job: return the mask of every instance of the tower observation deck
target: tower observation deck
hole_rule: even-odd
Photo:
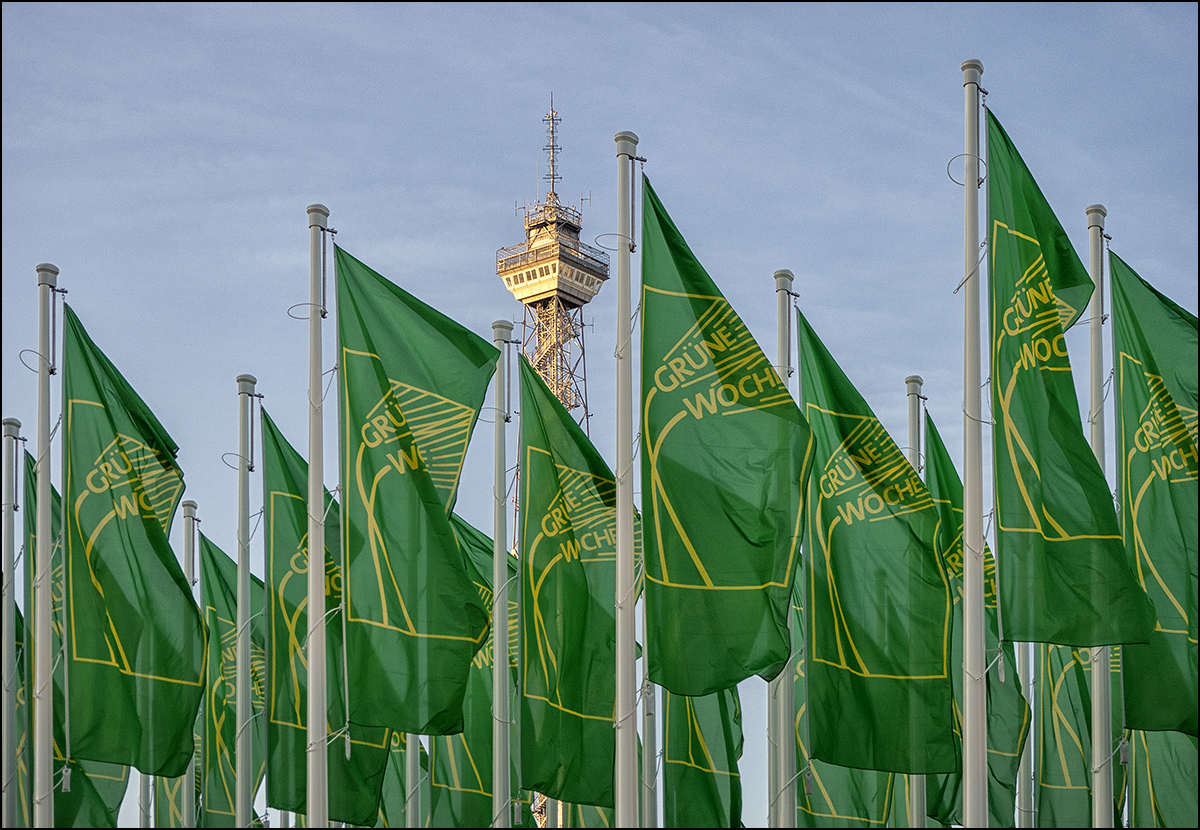
[[[524,209],[525,242],[497,250],[497,272],[510,292],[525,306],[522,351],[558,399],[568,410],[582,408],[581,421],[585,427],[588,415],[584,356],[582,308],[597,294],[608,277],[608,254],[580,241],[581,211],[561,204],[555,190],[555,183],[561,178],[557,168],[557,126],[561,119],[554,110],[551,98],[551,110],[542,121],[547,124],[549,167],[545,177],[550,187],[544,201]]]

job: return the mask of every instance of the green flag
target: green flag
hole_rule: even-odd
[[[201,594],[208,634],[208,669],[202,756],[202,809],[205,826],[229,825],[235,817],[237,791],[235,754],[239,724],[237,718],[237,682],[238,564],[200,533]],[[253,779],[251,793],[256,792],[265,772],[265,758],[263,712],[265,662],[263,623],[264,583],[251,573],[249,635],[251,639],[251,696],[252,761],[250,767]]]
[[[66,608],[72,757],[132,765],[145,774],[179,776],[192,760],[192,726],[203,694],[204,626],[189,585],[168,543],[168,531],[183,489],[183,476],[175,461],[176,446],[150,410],[88,336],[71,307],[64,304],[64,500],[66,504]]]
[[[289,443],[264,409],[262,413],[264,503],[266,518],[266,567],[268,588],[266,626],[268,681],[267,754],[267,804],[272,807],[302,814],[307,812],[307,710],[308,666],[304,646],[308,630],[308,463]],[[326,613],[336,611],[326,619],[326,665],[328,813],[331,820],[370,826],[378,811],[390,743],[387,727],[347,724],[344,696],[343,637],[340,612],[342,586],[339,507],[326,491],[325,533]],[[333,735],[349,726],[351,757],[347,760],[345,738]]]
[[[802,314],[798,313],[801,377],[805,415],[814,435],[814,471],[808,482],[806,530],[807,635],[811,750],[814,757],[843,766],[911,773],[955,772],[960,764],[959,744],[953,731],[953,693],[951,653],[953,602],[948,572],[934,545],[939,517],[929,491],[813,331]]]
[[[615,674],[616,658],[615,580],[616,548],[616,489],[613,474],[580,428],[524,357],[520,358],[521,428],[520,560],[521,564],[521,741],[522,783],[528,788],[568,803],[613,807]]]
[[[466,557],[458,545],[449,520],[470,435],[500,353],[491,344],[409,295],[338,247],[337,251],[341,442],[346,572],[347,642],[351,720],[420,734],[452,734],[463,729],[462,703],[472,658],[486,639],[489,615],[467,572]]]
[[[128,785],[128,767],[124,765],[65,757],[67,746],[65,724],[69,714],[66,707],[64,663],[61,659],[64,605],[62,544],[60,540],[62,504],[58,491],[51,486],[51,595],[52,599],[51,630],[54,687],[53,728],[54,803],[56,824],[65,827],[116,827],[119,807]],[[21,803],[30,812],[32,793],[29,771],[32,758],[32,708],[26,705],[31,696],[23,688],[24,678],[33,674],[32,651],[23,649],[26,631],[18,609],[16,622],[20,655],[18,659],[19,683],[17,715],[19,767],[22,771]],[[37,498],[36,493],[36,462],[27,451],[24,456],[25,551],[36,551]],[[26,609],[34,608],[32,578],[27,578],[25,588]],[[64,788],[68,767],[70,771],[71,788]],[[27,568],[27,577],[33,577],[33,568]],[[31,812],[24,816],[28,827]]]
[[[770,681],[786,667],[791,648],[787,620],[790,593],[799,554],[802,491],[810,460],[811,437],[807,424],[776,370],[689,248],[645,179],[642,263],[642,486],[645,523],[647,630],[651,680],[681,695],[706,695],[734,685],[754,673]]]
[[[987,709],[987,742],[989,827],[1012,826],[1018,768],[1030,722],[1030,709],[1021,691],[1013,645],[1010,641],[1000,642],[996,602],[995,559],[985,542],[984,565],[985,646],[988,656],[1002,649],[1003,682],[998,662],[988,670],[986,681]],[[952,667],[963,666],[962,610],[963,574],[962,514],[963,492],[961,480],[931,418],[926,412],[925,425],[926,447],[926,483],[938,512],[937,549],[949,576],[954,598],[954,635],[951,639]],[[956,773],[926,777],[928,813],[944,825],[962,824],[962,775]],[[961,738],[962,672],[954,669],[951,673],[955,697],[955,728]]]
[[[842,767],[812,758],[809,749],[809,733],[806,668],[803,650],[796,650],[793,675],[795,716],[794,725],[797,756],[797,770],[801,772],[796,784],[796,828],[832,827],[883,827],[890,813],[894,779],[904,778],[890,772]],[[803,636],[805,618],[800,590],[802,586],[797,585],[793,593],[793,613],[794,629],[799,638]]]
[[[665,691],[663,774],[664,822],[666,827],[741,827],[742,796],[737,761],[741,756],[743,743],[740,702],[736,686],[710,695],[692,698]]]
[[[1130,736],[1130,791],[1131,827],[1182,828],[1197,826],[1197,737],[1168,732],[1131,731]]]
[[[431,827],[485,827],[491,824],[495,808],[493,797],[493,637],[490,631],[486,642],[473,659],[463,704],[464,730],[458,734],[428,738],[432,772],[432,802],[429,806]],[[460,545],[468,557],[469,572],[486,606],[492,608],[492,580],[493,540],[453,513],[451,521]],[[520,780],[514,765],[510,764],[511,796],[516,797]],[[510,576],[517,576],[517,567],[515,557],[507,556]]]
[[[1154,606],[1157,622],[1148,644],[1124,647],[1125,726],[1141,730],[1175,730],[1197,736],[1197,549],[1197,318],[1146,283],[1115,254],[1111,254],[1118,448],[1118,474],[1126,558]]]
[[[184,820],[184,787],[186,783],[186,777],[169,778],[164,776],[156,776],[154,780],[154,827],[182,828],[186,826]],[[203,773],[201,766],[202,755],[198,752],[194,755],[193,772],[193,798],[194,812],[190,826],[195,827],[203,826],[201,813]],[[204,707],[202,703],[193,732],[193,739],[198,751],[202,746],[202,736],[204,728]]]
[[[1088,646],[1147,641],[1153,622],[1152,607],[1125,561],[1113,502],[1105,477],[1083,433],[1064,332],[1084,309],[1092,289],[1090,278],[1034,180],[994,115],[987,113],[992,403],[996,424],[993,434],[1000,594],[1008,639]]]

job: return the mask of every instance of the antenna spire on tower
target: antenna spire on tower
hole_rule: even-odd
[[[561,148],[556,141],[556,128],[561,119],[553,107],[553,96],[551,92],[551,101],[550,112],[543,118],[543,122],[547,124],[548,142],[543,149],[547,152],[549,161],[548,172],[543,178],[549,182],[549,191],[547,195],[547,204],[557,203],[557,198],[555,190],[555,182],[561,179],[561,175],[557,172],[556,155]]]

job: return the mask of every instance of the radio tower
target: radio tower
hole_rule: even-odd
[[[554,109],[551,95],[551,110],[542,120],[547,126],[548,141],[544,148],[549,158],[548,171],[543,178],[550,184],[545,201],[525,208],[524,224],[526,241],[497,251],[497,272],[509,290],[525,307],[521,350],[561,403],[569,410],[582,408],[581,423],[587,429],[588,411],[584,356],[582,307],[594,297],[608,278],[608,254],[580,242],[581,212],[561,204],[555,190],[556,183],[561,179],[557,165],[557,127],[561,119]]]

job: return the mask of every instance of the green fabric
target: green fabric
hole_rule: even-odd
[[[910,773],[956,772],[960,764],[959,743],[953,729],[954,717],[951,651],[953,599],[945,564],[934,547],[939,517],[929,491],[813,331],[802,314],[798,314],[802,398],[814,438],[814,467],[806,497],[807,633],[811,751],[814,758],[842,766]]]
[[[1147,641],[1153,624],[1153,609],[1126,562],[1113,502],[1105,477],[1083,432],[1064,332],[1084,309],[1091,292],[1091,280],[1025,165],[994,115],[988,112],[989,312],[991,323],[991,376],[998,557],[1005,633],[1008,639],[1085,646]]]
[[[308,634],[308,544],[308,463],[289,443],[264,409],[262,413],[264,506],[266,515],[266,564],[268,592],[266,624],[268,681],[267,756],[267,804],[274,808],[299,813],[307,813],[307,658],[302,646]],[[388,728],[350,724],[351,758],[346,758],[345,737],[330,738],[327,745],[328,813],[330,820],[370,826],[378,811],[389,748]],[[326,673],[327,735],[346,728],[341,612],[326,618]],[[340,607],[342,583],[339,510],[337,502],[326,491],[325,534],[326,612]]]
[[[642,257],[641,366],[642,412],[641,450],[646,572],[647,642],[650,680],[680,695],[706,695],[734,685],[755,674],[771,681],[786,667],[791,648],[787,622],[789,598],[799,556],[802,487],[808,470],[811,437],[808,426],[774,367],[689,248],[645,179]]]
[[[1157,624],[1148,644],[1124,647],[1125,726],[1141,730],[1174,730],[1197,736],[1197,547],[1197,318],[1155,290],[1115,254],[1111,255],[1118,449],[1118,474],[1126,558],[1155,608]]]
[[[63,790],[62,772],[65,764],[65,723],[64,665],[59,656],[61,652],[64,606],[62,548],[59,542],[62,521],[62,503],[58,491],[51,486],[51,535],[53,540],[51,552],[52,613],[51,627],[54,692],[53,704],[54,804],[56,826],[68,827],[116,826],[119,808],[128,784],[128,766],[73,758],[69,763],[71,771],[71,788],[69,792]],[[32,650],[24,649],[26,630],[20,611],[16,609],[16,623],[18,683],[17,706],[14,722],[17,730],[18,780],[18,811],[26,826],[31,826],[32,808],[32,707],[26,705],[31,698],[24,687],[25,679],[33,674]],[[25,548],[31,557],[35,555],[37,507],[36,486],[36,464],[33,456],[24,452],[24,472]],[[33,610],[33,567],[26,568],[25,607]]]
[[[736,686],[713,694],[699,697],[681,696],[666,690],[664,697],[664,754],[662,780],[664,807],[665,827],[741,827],[742,794],[737,762],[742,753],[743,742],[740,702]]]
[[[449,520],[470,435],[500,354],[492,345],[411,296],[339,248],[337,249],[341,440],[347,616],[346,646],[348,655],[351,721],[422,734],[453,734],[463,729],[462,705],[472,659],[488,634],[488,612],[473,585]]]
[[[89,338],[71,307],[64,305],[64,501],[66,505],[66,572],[71,748],[73,757],[131,765],[150,775],[181,776],[191,761],[193,723],[203,695],[204,625],[188,583],[168,541],[169,527],[184,488],[182,473],[175,462],[176,447],[143,402]]]
[[[794,704],[795,708],[794,725],[797,755],[797,770],[801,773],[796,782],[796,828],[831,827],[883,827],[890,813],[894,781],[904,778],[895,773],[838,766],[814,759],[809,752],[809,732],[806,671],[803,649],[798,649],[793,661]],[[799,637],[803,636],[805,618],[801,593],[802,587],[798,582],[793,593],[793,626]]]
[[[985,542],[984,553],[984,579],[985,647],[989,662],[998,649],[1003,648],[1003,682],[999,663],[990,667],[986,679],[988,789],[989,827],[1013,826],[1018,767],[1030,724],[1030,709],[1021,691],[1013,643],[999,641],[996,601],[995,559]],[[949,576],[954,597],[954,635],[951,639],[951,668],[963,665],[962,609],[963,579],[963,548],[962,539],[963,487],[952,460],[931,418],[926,414],[925,422],[926,462],[926,482],[939,516],[937,548]],[[962,775],[957,774],[926,776],[927,812],[943,825],[962,824]],[[961,714],[963,702],[963,675],[961,670],[951,670],[955,699],[955,727],[961,739]]]
[[[1034,808],[1038,827],[1092,827],[1091,760],[1091,650],[1036,643],[1035,670]],[[1111,650],[1110,673],[1113,749],[1121,733],[1120,647]],[[1113,759],[1114,826],[1120,826],[1118,803],[1123,794],[1122,778],[1125,769]]]
[[[154,817],[153,826],[160,827],[180,828],[185,826],[183,819],[183,801],[185,777],[170,778],[158,775],[154,780]],[[201,814],[203,773],[200,766],[202,741],[204,708],[202,704],[193,732],[193,738],[197,751],[194,757],[194,789],[193,802],[195,808],[191,827],[201,826]]]
[[[205,826],[230,826],[235,819],[237,791],[236,749],[238,728],[237,684],[238,565],[203,534],[199,534],[199,552],[202,606],[208,631],[208,658],[202,760],[202,813]],[[251,749],[252,801],[265,772],[265,757],[263,712],[265,671],[263,608],[265,593],[264,582],[249,573],[250,614],[249,627],[251,659],[250,685],[251,696],[250,727],[252,734]]]
[[[1130,791],[1131,827],[1184,828],[1197,826],[1197,741],[1195,737],[1172,732],[1131,731],[1130,736],[1130,765],[1132,773]]]
[[[520,559],[521,563],[521,757],[523,786],[561,801],[612,808],[615,747],[613,721],[615,702],[616,624],[614,602],[616,574],[616,488],[613,474],[580,428],[523,356],[520,361],[521,417]]]
[[[428,738],[432,770],[431,803],[428,807],[431,827],[489,827],[495,810],[492,785],[493,763],[493,637],[490,629],[488,639],[472,661],[463,707],[464,729],[462,733]],[[471,578],[487,608],[491,609],[493,596],[492,583],[493,540],[456,515],[452,514],[451,521],[460,545],[468,557]],[[510,781],[515,795],[519,777],[514,765],[510,763]],[[517,566],[515,557],[507,556],[509,576],[516,576]],[[510,729],[510,747],[514,737]]]

